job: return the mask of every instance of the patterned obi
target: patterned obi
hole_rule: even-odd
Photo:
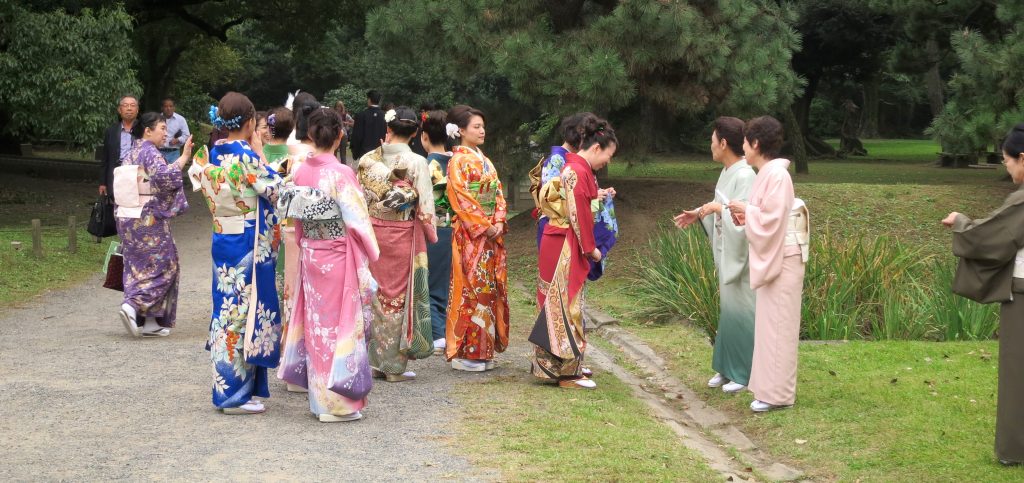
[[[467,188],[471,195],[481,206],[486,216],[490,217],[494,215],[496,208],[496,197],[500,186],[499,182],[497,179],[485,182],[473,181],[467,182]]]
[[[785,237],[785,245],[790,246],[799,246],[803,261],[806,263],[809,257],[809,247],[810,227],[809,212],[805,204],[802,199],[796,198],[792,209],[790,213],[786,236]]]
[[[326,240],[342,238],[346,236],[346,228],[343,220],[315,221],[306,220],[302,222],[303,237],[316,240]]]

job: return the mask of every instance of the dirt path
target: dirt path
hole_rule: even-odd
[[[362,422],[322,425],[310,415],[305,395],[284,392],[283,383],[273,378],[267,413],[256,416],[225,416],[214,410],[210,402],[210,361],[203,347],[208,329],[210,294],[209,216],[200,198],[190,197],[191,211],[175,221],[173,229],[183,265],[177,327],[167,339],[136,339],[128,336],[116,316],[121,294],[100,288],[99,274],[78,287],[43,295],[0,316],[0,481],[40,480],[157,479],[186,480],[358,480],[379,481],[455,479],[498,479],[494,471],[473,469],[466,460],[453,454],[448,444],[458,411],[449,389],[464,376],[446,368],[439,357],[410,364],[419,375],[418,381],[398,384],[377,383]]]

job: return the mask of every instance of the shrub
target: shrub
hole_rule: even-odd
[[[951,293],[953,266],[948,259],[940,260],[923,255],[921,249],[908,247],[887,236],[872,238],[862,234],[842,238],[825,229],[813,239],[810,260],[806,267],[801,322],[801,338],[817,340],[859,339],[944,340],[975,340],[991,338],[998,326],[998,306],[982,305]],[[713,338],[716,331],[719,312],[718,285],[709,243],[701,227],[694,226],[685,230],[664,231],[651,239],[647,256],[638,257],[640,267],[635,284],[640,316],[656,321],[686,317]]]

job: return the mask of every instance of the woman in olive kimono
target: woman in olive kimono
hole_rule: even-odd
[[[676,225],[683,228],[700,219],[711,242],[714,260],[719,279],[720,299],[720,316],[715,337],[712,366],[716,373],[707,383],[712,388],[722,387],[724,392],[733,393],[744,390],[749,382],[754,346],[754,322],[755,296],[750,284],[748,261],[748,243],[743,226],[734,225],[732,217],[722,209],[731,200],[747,200],[756,174],[742,157],[743,149],[743,121],[733,117],[721,117],[715,120],[711,140],[712,158],[724,165],[717,184],[715,199],[696,210],[686,211],[674,218]]]
[[[427,161],[433,187],[435,211],[434,222],[438,241],[427,244],[428,270],[433,346],[435,355],[442,355],[446,345],[446,315],[451,277],[452,243],[452,231],[451,224],[454,217],[446,192],[448,164],[453,154],[445,148],[448,137],[446,131],[447,117],[445,111],[433,110],[423,114],[420,139],[422,145],[427,153]]]
[[[411,109],[403,106],[387,111],[384,117],[387,124],[387,136],[382,146],[362,156],[358,164],[359,181],[364,189],[374,233],[381,251],[379,259],[370,263],[370,270],[378,286],[370,344],[370,361],[376,377],[396,382],[414,379],[417,374],[406,370],[409,359],[422,359],[433,354],[426,243],[438,240],[432,221],[435,208],[431,177],[425,158],[412,152],[408,142],[419,128],[419,115]]]
[[[982,303],[1001,302],[999,336],[998,396],[996,422],[995,454],[1003,465],[1024,465],[1024,190],[1020,188],[1007,197],[1003,204],[987,218],[975,220],[956,212],[951,213],[941,222],[953,230],[953,252],[960,260],[953,283],[953,292]],[[1024,124],[1019,124],[1011,130],[1002,144],[1003,162],[1013,181],[1018,186],[1024,184]]]
[[[274,169],[261,160],[262,145],[255,133],[255,108],[243,94],[229,91],[210,112],[214,125],[227,129],[228,137],[220,141],[207,156],[205,152],[198,153],[189,172],[194,187],[202,191],[213,216],[212,254],[213,260],[213,310],[207,347],[211,354],[213,369],[213,404],[227,414],[248,414],[264,412],[264,405],[254,397],[269,397],[267,370],[278,365],[280,350],[280,306],[275,281],[275,264],[278,244],[274,235],[277,219],[274,206],[282,180]]]
[[[116,219],[121,240],[124,260],[124,301],[119,314],[127,330],[134,336],[156,337],[169,335],[175,324],[180,270],[177,250],[170,230],[170,219],[184,212],[188,207],[183,190],[182,169],[191,155],[191,137],[186,141],[183,153],[176,161],[168,164],[156,147],[162,146],[166,133],[166,124],[158,113],[144,113],[133,128],[133,136],[141,139],[136,142],[122,166],[139,165],[147,192],[140,194],[140,207],[130,208],[118,206]]]
[[[539,195],[543,209],[549,201],[563,204],[564,219],[556,209],[551,211],[553,217],[544,229],[538,260],[538,304],[540,311],[528,340],[536,345],[532,362],[532,373],[536,377],[557,382],[560,387],[593,389],[597,384],[584,375],[582,365],[587,345],[583,321],[584,287],[591,269],[591,261],[601,261],[602,255],[595,240],[594,218],[591,206],[598,198],[598,188],[594,171],[606,166],[616,151],[617,141],[614,132],[606,121],[594,118],[581,123],[581,144],[578,153],[566,152],[566,164],[561,174],[542,187]]]
[[[761,116],[746,123],[744,131],[744,150],[747,161],[758,170],[749,195],[749,201],[730,200],[728,207],[736,225],[743,225],[748,243],[751,287],[755,290],[755,314],[754,347],[749,387],[755,398],[749,407],[757,413],[793,406],[796,399],[797,373],[802,291],[805,268],[804,236],[792,232],[794,208],[798,206],[791,177],[788,172],[789,160],[777,157],[782,147],[783,131],[781,123],[769,116]]]

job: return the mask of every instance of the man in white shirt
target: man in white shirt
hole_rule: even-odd
[[[162,113],[166,122],[167,130],[167,136],[163,145],[158,147],[168,163],[174,162],[180,156],[181,148],[190,135],[189,129],[186,120],[180,115],[175,112],[175,107],[174,100],[168,97],[162,101]]]

